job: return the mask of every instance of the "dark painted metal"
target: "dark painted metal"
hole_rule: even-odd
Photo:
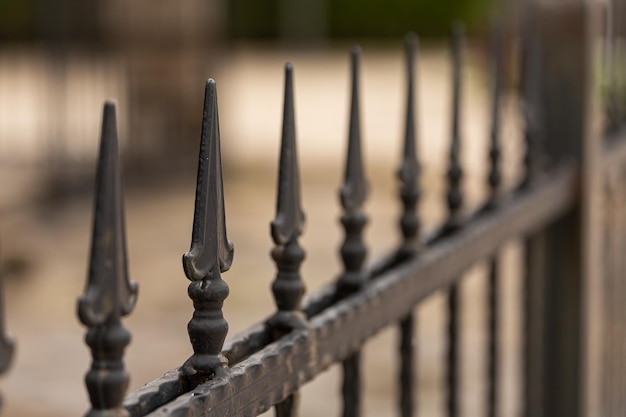
[[[487,413],[488,417],[496,417],[498,413],[499,396],[500,390],[499,367],[500,352],[498,343],[499,339],[499,327],[500,323],[499,312],[499,290],[500,286],[499,279],[499,259],[496,254],[489,262],[489,279],[487,285],[487,301],[488,305],[487,312],[488,349],[487,356]]]
[[[441,236],[445,237],[458,231],[461,226],[460,216],[463,203],[463,194],[461,184],[463,177],[463,171],[460,159],[460,114],[462,81],[463,49],[465,40],[464,27],[460,24],[456,24],[452,31],[452,60],[453,82],[452,117],[452,137],[449,158],[447,205],[448,205],[448,218],[442,229]],[[459,360],[459,317],[461,306],[461,295],[459,284],[455,283],[450,288],[448,296],[448,323],[447,330],[448,338],[446,371],[447,391],[447,417],[454,417],[458,416],[459,390],[459,379],[458,375],[460,367]]]
[[[418,51],[418,38],[413,32],[406,36],[407,93],[405,130],[402,163],[397,174],[401,183],[400,196],[403,208],[401,218],[399,223],[403,238],[398,254],[398,261],[404,261],[417,255],[420,249],[420,221],[417,210],[421,192],[419,182],[420,166],[417,159],[416,128],[415,117],[415,62]],[[400,322],[399,410],[402,417],[409,417],[414,414],[415,378],[413,341],[415,320],[414,313],[412,312]]]
[[[6,334],[5,317],[5,309],[4,300],[5,296],[4,287],[4,279],[0,270],[0,374],[7,372],[11,364],[15,348],[14,341]]]
[[[299,244],[298,239],[304,229],[305,217],[301,204],[300,179],[296,143],[293,80],[293,66],[289,62],[285,66],[285,83],[283,123],[276,211],[276,218],[271,223],[271,234],[276,245],[271,254],[277,266],[277,274],[272,286],[272,290],[278,311],[269,321],[275,341],[295,329],[307,328],[306,318],[301,309],[301,301],[305,291],[305,286],[300,273],[300,266],[305,257],[305,252]],[[283,401],[275,406],[276,417],[289,417],[298,415],[299,392],[295,391]]]
[[[412,312],[400,321],[400,350],[399,385],[400,389],[399,394],[399,413],[401,417],[409,417],[414,415],[417,398],[415,377],[416,371],[415,367],[416,363],[415,359],[414,336],[414,329],[416,320],[415,313]]]
[[[416,109],[415,102],[415,62],[418,51],[418,37],[412,33],[406,37],[407,93],[406,114],[404,142],[402,162],[397,174],[401,183],[400,194],[403,209],[400,221],[400,228],[403,236],[399,257],[403,259],[416,255],[420,248],[420,221],[417,211],[421,193],[419,179],[421,168],[417,159],[416,129],[415,116]]]
[[[137,285],[128,278],[122,185],[118,146],[115,103],[108,100],[104,106],[101,138],[96,181],[96,192],[90,266],[86,288],[78,303],[77,309],[80,320],[88,329],[85,339],[92,352],[93,359],[90,371],[86,374],[85,381],[88,390],[92,408],[86,415],[90,417],[121,417],[129,415],[121,406],[130,379],[124,368],[123,359],[124,350],[130,342],[130,333],[122,327],[121,318],[131,312],[137,300]]]
[[[540,45],[536,32],[537,28],[533,16],[529,15],[525,16],[522,42],[522,114],[524,121],[524,129],[525,151],[523,160],[524,168],[524,175],[520,185],[521,189],[531,186],[538,174],[541,156],[540,148],[542,119],[539,96],[541,90],[540,81]]]
[[[463,177],[463,171],[460,159],[460,121],[462,82],[463,51],[465,39],[464,28],[461,24],[456,24],[452,31],[452,69],[453,75],[452,120],[451,142],[449,156],[449,168],[447,173],[448,183],[447,201],[448,213],[448,218],[442,232],[444,235],[454,232],[460,227],[461,223],[460,215],[463,204],[463,194],[461,185]]]
[[[347,417],[357,416],[361,415],[361,410],[362,402],[361,395],[362,391],[361,374],[361,352],[360,350],[350,356],[342,362],[343,375],[342,386],[342,416]]]
[[[337,282],[337,297],[341,299],[358,291],[364,286],[368,278],[368,272],[362,268],[368,251],[361,235],[367,223],[367,217],[364,213],[362,207],[366,199],[368,187],[363,168],[361,145],[359,100],[359,79],[360,47],[354,46],[351,51],[351,75],[352,79],[351,100],[351,108],[348,139],[348,146],[344,181],[339,193],[340,199],[343,209],[341,220],[345,234],[345,238],[340,251],[344,269]],[[342,386],[343,400],[343,417],[358,417],[361,413],[361,397],[360,352],[356,352],[343,362],[343,382]]]
[[[226,234],[218,110],[216,85],[214,80],[209,79],[206,84],[199,157],[197,183],[191,249],[183,255],[183,265],[186,276],[191,282],[188,293],[193,302],[195,312],[188,325],[188,333],[195,353],[181,366],[181,373],[195,385],[213,377],[223,375],[227,368],[228,360],[220,353],[228,330],[228,324],[223,316],[222,309],[223,303],[229,292],[227,284],[222,280],[221,273],[229,269],[232,263],[234,248]]]
[[[500,126],[501,124],[501,97],[503,70],[503,30],[496,24],[492,31],[492,45],[491,49],[492,69],[491,73],[492,81],[492,93],[491,122],[489,152],[489,156],[490,168],[487,180],[489,188],[489,194],[485,209],[495,208],[498,204],[501,196],[501,185],[502,181],[501,164]]]
[[[0,270],[0,374],[3,374],[7,372],[11,364],[15,348],[13,340],[7,335],[5,327],[5,313],[4,300],[5,296],[4,287],[4,279]],[[0,397],[0,409],[2,405],[2,397]]]
[[[352,81],[351,104],[348,145],[344,181],[339,193],[340,199],[343,209],[341,220],[345,233],[345,239],[341,248],[341,256],[345,270],[338,279],[338,288],[341,296],[349,295],[359,290],[365,283],[367,279],[366,272],[362,269],[367,253],[367,249],[363,241],[362,232],[367,223],[367,218],[362,209],[363,204],[366,200],[368,187],[363,168],[361,145],[359,99],[359,72],[360,48],[356,45],[351,52],[351,69]]]
[[[545,289],[543,265],[545,261],[546,239],[542,233],[528,235],[524,240],[524,267],[522,311],[523,323],[523,352],[522,415],[526,417],[544,417],[543,408],[545,386],[544,370],[545,364],[544,355],[545,324],[542,319],[545,314]],[[522,106],[521,110],[524,123],[524,139],[526,148],[523,161],[525,170],[519,189],[526,190],[532,187],[537,178],[538,152],[540,129],[539,96],[539,57],[537,27],[529,9],[524,17],[522,39]]]
[[[288,63],[285,67],[285,89],[283,123],[276,211],[276,217],[271,223],[271,235],[276,246],[272,251],[272,256],[277,266],[277,274],[272,286],[275,301],[278,311],[271,324],[277,327],[280,333],[302,325],[305,321],[301,309],[301,300],[305,292],[305,285],[300,274],[300,266],[305,257],[305,252],[299,245],[298,239],[304,228],[305,216],[301,206],[300,180],[296,145],[293,82],[293,70],[292,65]]]
[[[232,367],[232,372],[220,379],[214,379],[175,399],[149,415],[154,416],[246,416],[258,414],[283,401],[300,387],[333,364],[344,360],[360,349],[363,343],[385,327],[402,319],[423,299],[457,281],[465,270],[477,261],[489,256],[504,242],[526,232],[539,229],[565,213],[573,206],[577,195],[577,171],[571,166],[566,166],[547,177],[539,179],[533,189],[525,193],[520,193],[502,203],[501,207],[490,216],[474,217],[468,225],[453,235],[437,242],[420,256],[367,283],[361,291],[313,317],[309,329],[297,329]]]
[[[492,99],[489,156],[490,168],[487,180],[489,191],[488,199],[481,214],[487,215],[499,205],[501,198],[501,184],[502,176],[500,163],[501,159],[500,130],[501,114],[500,110],[501,104],[501,95],[503,71],[503,30],[499,23],[495,23],[492,29],[491,50],[492,68],[491,72],[492,82]],[[498,342],[499,336],[499,261],[497,252],[489,261],[489,275],[487,285],[487,356],[486,360],[487,366],[486,374],[487,380],[487,416],[496,417],[498,408],[499,394],[499,363],[500,355]]]
[[[455,417],[459,415],[459,400],[460,396],[459,389],[459,372],[460,366],[459,353],[460,331],[459,327],[460,323],[459,314],[461,299],[460,288],[457,282],[450,287],[447,300],[448,314],[447,332],[448,340],[446,360],[446,373],[447,391],[446,404],[448,417]]]

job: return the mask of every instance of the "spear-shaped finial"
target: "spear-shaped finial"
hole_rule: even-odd
[[[351,75],[352,79],[351,94],[351,107],[348,138],[348,145],[344,181],[339,193],[340,199],[343,209],[341,220],[345,233],[345,238],[340,251],[344,269],[338,280],[337,297],[342,298],[359,291],[365,284],[367,280],[367,273],[362,269],[367,253],[367,249],[363,240],[362,233],[368,219],[361,208],[366,199],[368,185],[364,174],[361,147],[359,99],[359,81],[360,47],[354,46],[351,51]],[[356,351],[343,362],[343,408],[342,417],[355,417],[360,415],[361,402],[360,351]]]
[[[524,121],[524,137],[526,147],[523,162],[525,169],[524,176],[519,188],[524,189],[532,185],[537,176],[540,164],[541,126],[542,126],[540,102],[541,80],[541,54],[539,37],[536,33],[537,27],[531,16],[526,16],[524,20],[522,52],[522,72],[522,110]]]
[[[461,85],[462,58],[464,39],[464,26],[458,23],[453,26],[452,33],[453,98],[452,101],[452,125],[450,153],[449,153],[448,188],[447,201],[449,214],[447,222],[444,228],[444,233],[449,233],[457,230],[460,226],[460,213],[463,202],[463,195],[461,186],[461,182],[463,177],[463,171],[460,160],[460,123]]]
[[[192,281],[188,290],[189,296],[193,302],[195,310],[193,317],[188,325],[188,333],[195,353],[186,361],[182,368],[183,375],[193,378],[193,383],[199,383],[221,373],[227,366],[227,359],[220,353],[228,330],[228,325],[222,314],[222,306],[229,292],[228,285],[221,279],[221,273],[227,271],[231,266],[234,252],[233,245],[227,238],[226,231],[218,111],[216,85],[214,79],[209,79],[206,84],[199,157],[195,206],[191,247],[189,251],[183,255],[183,266],[187,278]]]
[[[86,382],[93,409],[86,415],[92,417],[103,415],[103,411],[112,411],[117,416],[127,415],[122,408],[122,401],[128,385],[129,377],[123,367],[123,355],[125,347],[130,343],[130,335],[121,325],[121,317],[130,313],[136,303],[137,295],[137,284],[128,280],[124,214],[121,175],[118,147],[115,106],[115,102],[107,101],[104,108],[100,149],[97,171],[95,209],[90,265],[87,285],[83,295],[78,301],[78,314],[82,323],[89,327],[85,341],[91,349],[93,358],[91,370],[86,374]]]
[[[300,178],[296,146],[293,80],[293,66],[288,62],[285,66],[285,81],[284,102],[282,135],[276,208],[276,218],[271,223],[272,238],[276,244],[283,245],[299,237],[303,231],[305,220],[304,212],[301,207]]]
[[[351,74],[352,78],[351,97],[351,106],[346,164],[344,181],[339,193],[341,202],[344,212],[341,219],[345,232],[345,239],[341,248],[341,255],[345,269],[339,280],[339,295],[342,297],[359,290],[364,285],[366,278],[362,268],[367,252],[362,236],[362,232],[367,222],[367,218],[361,209],[366,199],[368,186],[364,173],[361,148],[359,97],[359,85],[360,47],[354,46],[351,51]]]
[[[403,205],[403,211],[400,221],[400,225],[403,236],[403,241],[399,253],[400,259],[410,257],[418,251],[419,242],[420,220],[416,211],[421,193],[419,182],[420,167],[417,158],[414,93],[415,87],[415,63],[419,42],[418,37],[413,33],[409,33],[406,38],[407,87],[407,97],[405,130],[402,162],[397,174],[401,183],[400,194]]]
[[[346,212],[359,211],[367,196],[367,182],[364,176],[361,147],[360,118],[359,93],[359,72],[361,48],[358,46],[354,46],[351,51],[351,74],[352,78],[351,97],[351,107],[349,127],[347,161],[345,169],[344,183],[340,190],[340,199],[343,207]]]
[[[305,251],[299,246],[298,239],[304,228],[305,217],[301,205],[300,179],[296,146],[294,105],[293,82],[293,67],[288,62],[285,66],[285,88],[282,138],[278,179],[278,189],[276,209],[276,217],[271,223],[271,235],[276,246],[272,251],[272,257],[276,263],[278,271],[272,289],[278,312],[273,324],[286,330],[300,323],[303,319],[299,313],[301,300],[305,290],[305,286],[300,274],[300,266],[305,257]]]
[[[488,177],[489,195],[485,208],[490,209],[494,207],[498,204],[500,197],[500,188],[502,176],[500,166],[501,155],[500,136],[500,116],[503,63],[503,39],[502,26],[497,22],[493,22],[491,41],[492,79],[492,93],[491,126],[489,152],[490,169]]]

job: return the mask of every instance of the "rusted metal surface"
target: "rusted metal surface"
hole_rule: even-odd
[[[362,343],[384,327],[405,317],[415,304],[439,289],[457,281],[461,273],[478,260],[490,256],[503,242],[530,231],[538,230],[568,210],[573,204],[578,194],[577,170],[572,166],[565,166],[546,177],[538,179],[533,189],[504,201],[501,207],[488,217],[478,217],[471,221],[471,225],[440,241],[422,255],[367,283],[362,291],[341,301],[312,318],[308,329],[296,330],[252,355],[230,369],[229,374],[199,386],[192,391],[184,394],[148,415],[152,416],[246,416],[258,414],[287,398],[291,393],[333,364],[343,360],[359,349]]]

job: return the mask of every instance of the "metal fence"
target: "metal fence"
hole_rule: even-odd
[[[468,268],[479,261],[488,260],[487,334],[486,413],[496,417],[501,396],[499,375],[502,347],[498,341],[502,327],[499,288],[503,279],[499,251],[505,242],[518,238],[524,241],[523,343],[522,416],[622,416],[625,410],[624,348],[626,344],[622,250],[626,246],[623,207],[626,141],[619,127],[624,114],[618,95],[609,87],[606,130],[600,126],[594,72],[601,9],[591,5],[537,5],[524,26],[521,99],[525,133],[524,179],[512,190],[501,186],[500,99],[507,46],[506,37],[494,36],[493,53],[491,135],[486,157],[490,167],[486,181],[490,191],[484,205],[473,214],[466,214],[463,203],[462,129],[459,122],[464,40],[463,27],[456,25],[452,33],[453,99],[447,194],[448,218],[435,234],[425,237],[419,224],[420,164],[417,157],[414,96],[417,37],[407,37],[407,92],[404,150],[398,173],[403,212],[399,220],[400,244],[372,266],[365,266],[367,247],[361,233],[368,220],[363,208],[369,190],[361,157],[359,106],[359,48],[352,49],[352,97],[345,178],[340,193],[345,239],[341,248],[343,272],[325,288],[303,300],[305,285],[299,271],[306,254],[298,242],[306,218],[301,203],[295,128],[292,65],[286,64],[283,124],[275,220],[270,223],[277,272],[272,286],[277,312],[224,344],[229,329],[221,310],[229,289],[222,277],[233,261],[233,244],[228,240],[224,206],[216,82],[206,82],[191,249],[182,257],[195,312],[187,328],[194,353],[178,368],[126,395],[128,380],[122,357],[131,337],[120,321],[133,310],[138,290],[127,274],[123,201],[114,102],[104,105],[89,278],[77,312],[88,329],[86,339],[94,360],[85,380],[92,405],[87,416],[254,416],[274,407],[278,416],[298,415],[298,389],[335,363],[343,366],[343,416],[361,416],[361,348],[377,331],[390,326],[399,327],[398,415],[414,416],[419,389],[415,386],[416,348],[428,340],[415,340],[415,307],[438,290],[447,293],[446,409],[449,417],[463,415],[460,405],[461,318],[464,312],[459,284]],[[0,368],[5,371],[11,359],[11,341],[1,338]]]

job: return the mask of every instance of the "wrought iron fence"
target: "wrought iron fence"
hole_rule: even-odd
[[[363,205],[369,192],[361,152],[359,97],[359,47],[351,51],[352,95],[345,176],[340,192],[345,239],[340,249],[344,272],[324,288],[303,300],[306,286],[299,272],[306,250],[298,243],[306,217],[301,202],[295,126],[293,67],[286,63],[283,123],[275,219],[270,223],[276,274],[272,287],[277,313],[224,344],[229,328],[221,309],[229,293],[223,275],[233,263],[233,245],[227,237],[222,176],[217,91],[214,79],[206,82],[191,249],[182,257],[194,311],[187,329],[194,353],[181,366],[126,396],[128,378],[122,359],[130,338],[120,319],[131,312],[137,299],[137,286],[128,278],[122,188],[114,101],[104,105],[89,275],[85,291],[78,304],[78,316],[87,329],[86,341],[94,358],[85,380],[92,406],[87,416],[254,416],[274,407],[278,416],[297,415],[299,388],[335,363],[343,364],[343,416],[361,416],[361,348],[377,331],[390,326],[399,327],[398,415],[414,416],[418,390],[415,385],[416,347],[428,341],[414,340],[417,323],[413,309],[436,291],[447,292],[446,408],[448,417],[461,416],[459,374],[462,344],[459,335],[464,308],[459,285],[465,271],[479,260],[488,260],[486,408],[487,415],[496,417],[500,398],[501,328],[499,287],[503,278],[498,250],[510,239],[523,239],[525,249],[523,306],[524,330],[523,416],[623,416],[623,349],[625,345],[621,251],[624,244],[623,216],[620,212],[626,147],[615,108],[610,113],[610,142],[594,126],[593,54],[600,10],[588,5],[537,5],[525,27],[522,104],[525,134],[524,178],[516,189],[502,189],[501,172],[500,103],[506,42],[496,26],[492,54],[491,136],[487,152],[489,193],[483,207],[468,216],[463,208],[462,128],[460,122],[464,36],[461,24],[452,31],[453,99],[446,200],[449,216],[434,235],[423,236],[418,210],[421,195],[414,99],[418,37],[409,34],[406,41],[407,83],[403,156],[398,170],[399,196],[403,209],[399,222],[400,244],[380,260],[366,267],[367,245],[361,234],[368,221]],[[0,370],[7,369],[12,350],[10,340],[1,338]],[[599,216],[602,206],[609,216]]]

